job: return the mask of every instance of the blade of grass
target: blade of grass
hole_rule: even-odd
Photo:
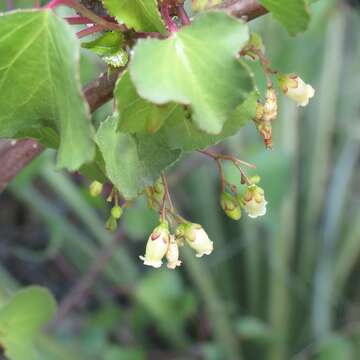
[[[323,243],[319,255],[315,277],[313,305],[313,325],[315,336],[321,340],[332,331],[334,295],[334,270],[336,254],[338,243],[341,239],[340,235],[342,220],[347,217],[346,210],[347,193],[350,186],[353,174],[355,170],[360,146],[354,143],[350,140],[344,147],[334,171],[330,185],[325,208],[325,218],[323,230],[321,236]]]
[[[188,273],[190,278],[194,285],[198,290],[202,298],[204,303],[213,328],[215,338],[222,350],[223,355],[222,359],[241,360],[242,358],[240,350],[240,345],[237,340],[233,329],[232,328],[231,320],[227,314],[226,307],[219,294],[214,281],[208,269],[202,264],[200,260],[196,258],[192,250],[185,246],[182,252],[184,258],[185,268]]]
[[[288,359],[289,355],[290,322],[289,285],[286,279],[291,271],[291,260],[293,256],[293,248],[295,243],[296,229],[296,208],[297,202],[296,195],[298,184],[298,170],[297,160],[299,147],[298,130],[298,112],[296,107],[292,104],[283,99],[281,104],[282,114],[279,122],[282,126],[281,131],[282,149],[291,156],[292,170],[292,182],[288,194],[282,204],[280,211],[280,221],[276,231],[271,238],[270,255],[269,301],[269,320],[272,328],[275,332],[277,340],[272,343],[269,349],[268,356],[268,360],[284,360]]]
[[[330,18],[325,40],[324,53],[320,85],[317,94],[317,103],[318,109],[316,114],[309,113],[311,119],[317,119],[311,123],[312,143],[311,157],[309,167],[309,183],[307,189],[307,198],[305,212],[303,244],[301,248],[299,267],[303,283],[308,283],[309,277],[313,270],[318,251],[319,242],[317,240],[316,230],[327,189],[329,161],[332,148],[331,140],[334,132],[339,94],[339,85],[344,53],[344,43],[346,24],[344,13],[340,11],[335,11]]]

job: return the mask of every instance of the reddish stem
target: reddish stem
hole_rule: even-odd
[[[47,9],[53,9],[58,6],[63,5],[72,8],[84,17],[89,19],[95,24],[101,25],[104,29],[108,29],[118,31],[122,31],[123,27],[118,24],[111,21],[107,21],[106,19],[96,15],[95,13],[88,9],[80,3],[75,0],[52,0],[44,7]]]
[[[188,15],[185,10],[183,5],[178,5],[177,8],[177,13],[183,25],[186,26],[191,24],[191,22],[188,16]]]
[[[163,20],[164,20],[169,32],[172,33],[179,31],[177,26],[173,20],[170,15],[169,8],[170,10],[169,4],[167,0],[164,0],[162,4],[161,5],[161,12]]]
[[[78,38],[82,38],[92,34],[94,34],[98,32],[104,31],[104,27],[100,25],[95,25],[88,27],[76,33],[76,34]]]
[[[80,16],[71,16],[67,17],[64,17],[64,20],[68,22],[69,24],[74,25],[78,25],[93,24],[94,22],[94,21],[86,17]],[[112,17],[108,16],[104,17],[101,18],[107,21],[114,22]]]

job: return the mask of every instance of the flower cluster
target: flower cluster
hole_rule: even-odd
[[[181,265],[182,261],[179,258],[179,246],[180,246],[187,242],[189,246],[195,250],[197,257],[201,257],[204,255],[209,255],[213,250],[213,242],[211,241],[201,225],[187,222],[178,226],[174,234],[170,234],[168,222],[162,222],[159,226],[154,229],[148,240],[146,247],[145,255],[140,257],[144,264],[156,268],[160,268],[163,262],[163,258],[166,257],[168,269],[174,269]]]
[[[171,198],[165,175],[162,173],[160,178],[152,185],[145,188],[142,194],[146,196],[149,207],[158,213],[160,217],[160,223],[153,231],[148,239],[144,255],[139,257],[145,265],[160,268],[165,258],[169,269],[174,269],[182,264],[179,248],[185,244],[191,247],[195,252],[198,258],[212,253],[214,245],[201,225],[189,222],[177,213]],[[267,84],[263,99],[259,95],[253,120],[264,141],[266,148],[272,148],[272,124],[278,115],[278,102],[277,91],[273,81],[275,77],[281,91],[300,106],[306,106],[315,93],[311,85],[307,84],[296,74],[283,74],[271,68],[270,62],[265,55],[265,47],[259,34],[252,33],[248,43],[242,50],[239,55],[254,61],[259,61],[263,69]],[[267,210],[267,202],[264,191],[258,184],[260,180],[259,176],[248,177],[242,167],[243,165],[254,168],[255,166],[230,155],[217,153],[204,149],[198,149],[199,152],[212,158],[216,163],[219,173],[221,186],[220,205],[227,216],[234,220],[240,220],[243,211],[251,218],[257,218],[265,215]],[[119,202],[119,193],[113,188],[107,200],[114,203],[106,227],[110,230],[115,230],[123,211],[133,201],[127,201],[120,207]],[[223,161],[229,161],[240,171],[241,192],[238,187],[227,180],[224,174]],[[155,116],[146,124],[147,132],[152,133],[157,131],[164,121]],[[103,184],[95,181],[90,186],[90,192],[92,196],[99,196],[103,191]],[[185,113],[184,118],[191,118],[191,109],[188,105],[184,107]],[[121,57],[115,60],[122,61]],[[110,64],[114,67],[118,65]]]
[[[240,219],[241,215],[241,207],[244,209],[248,216],[252,218],[256,218],[265,215],[267,202],[265,198],[264,191],[263,189],[255,184],[248,185],[244,194],[240,194],[236,195],[225,192],[222,193],[220,200],[221,206],[225,213],[228,217],[234,220]]]
[[[315,91],[311,85],[307,84],[296,74],[283,74],[278,71],[271,68],[269,59],[265,56],[265,48],[260,35],[256,33],[252,33],[248,42],[248,43],[240,53],[240,55],[248,59],[259,61],[263,68],[267,83],[267,90],[264,102],[259,99],[255,117],[253,119],[258,130],[264,141],[266,148],[272,148],[272,122],[277,118],[277,95],[273,85],[272,75],[277,75],[276,77],[280,88],[283,93],[298,104],[298,106],[304,106],[308,105],[310,98],[314,97]]]

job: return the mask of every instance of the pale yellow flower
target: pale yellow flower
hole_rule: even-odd
[[[245,210],[249,217],[254,218],[265,215],[267,202],[264,195],[264,190],[256,185],[249,185],[245,194],[241,197],[241,202]]]
[[[167,223],[163,223],[154,229],[147,242],[145,254],[144,256],[140,256],[141,261],[142,259],[145,265],[151,266],[157,268],[161,267],[163,258],[166,254],[168,250],[169,244],[169,231]]]
[[[170,235],[170,240],[168,248],[166,255],[167,261],[167,267],[170,269],[174,269],[182,264],[182,261],[179,260],[179,248],[175,238],[173,235]]]
[[[300,106],[304,106],[308,105],[310,98],[314,97],[315,93],[314,88],[310,85],[305,83],[299,76],[294,74],[288,75],[279,75],[279,83],[281,88],[286,95],[293,100]]]

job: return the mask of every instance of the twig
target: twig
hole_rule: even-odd
[[[271,69],[270,65],[271,65],[269,60],[267,58],[263,53],[263,52],[259,50],[254,48],[250,48],[250,52],[251,51],[257,55],[262,66],[266,77],[267,83],[268,88],[272,88],[273,86],[271,75],[277,73],[277,71]]]
[[[178,31],[178,27],[177,26],[171,17],[169,9],[169,5],[168,0],[164,0],[161,5],[161,11],[162,17],[166,24],[167,28],[170,33],[176,32]]]
[[[83,16],[89,19],[94,23],[101,26],[105,29],[120,31],[124,29],[120,25],[113,22],[109,21],[102,17],[97,15],[93,12],[75,0],[52,0],[44,7],[47,9],[53,9],[61,5],[67,6],[73,9]]]
[[[161,177],[165,191],[165,195],[168,201],[170,208],[171,211],[174,211],[174,207],[170,194],[167,180],[163,172],[161,175]]]
[[[255,165],[236,158],[230,155],[228,155],[213,153],[207,150],[199,150],[199,152],[210,157],[215,160],[216,163],[218,167],[220,176],[221,178],[221,190],[224,191],[225,187],[225,185],[227,182],[224,176],[222,165],[220,161],[220,160],[224,160],[231,161],[239,171],[243,180],[249,185],[252,183],[240,166],[240,164],[242,164],[252,168],[256,168],[256,166]]]
[[[90,35],[93,34],[100,32],[104,30],[104,27],[100,25],[93,25],[81,30],[80,31],[76,33],[76,35],[79,39]]]
[[[82,16],[67,16],[69,17],[64,17],[63,19],[72,25],[80,25],[93,24],[94,22],[94,21],[86,17]],[[115,22],[113,18],[109,16],[103,16],[101,18],[109,22]],[[125,31],[125,28],[124,29]]]
[[[190,20],[187,14],[183,4],[181,4],[177,6],[177,13],[181,21],[184,26],[190,25]]]
[[[15,176],[38,155],[44,150],[43,146],[39,144],[34,140],[27,140],[14,141],[4,141],[4,143],[9,145],[6,150],[0,152],[0,163],[1,167],[0,178],[0,194],[10,180]]]
[[[51,327],[60,322],[65,318],[68,313],[80,303],[86,294],[90,289],[94,283],[101,274],[106,266],[114,251],[119,242],[123,239],[123,233],[117,233],[112,239],[108,245],[102,249],[91,265],[86,273],[79,279],[75,285],[61,302],[56,316],[50,326]]]

